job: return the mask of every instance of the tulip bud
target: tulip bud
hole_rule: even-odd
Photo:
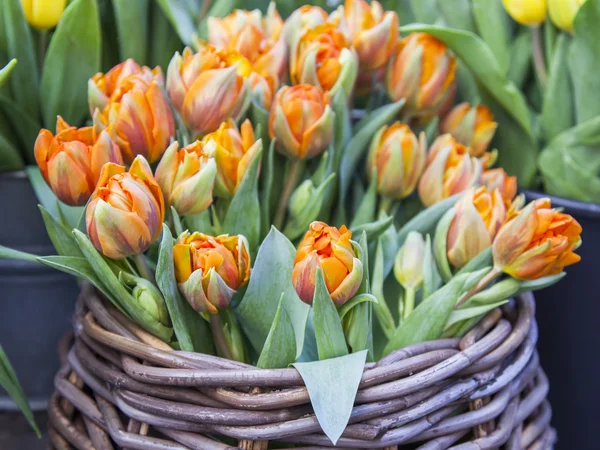
[[[246,99],[249,94],[246,79],[250,75],[251,69],[250,62],[235,50],[216,51],[214,47],[205,45],[195,54],[187,47],[181,56],[177,51],[168,66],[166,88],[175,108],[179,111],[183,120],[194,136],[202,135],[216,130],[220,124],[230,118],[236,119],[243,114],[247,104]]]
[[[582,229],[578,222],[570,215],[551,209],[551,201],[547,197],[532,202],[522,210],[511,214],[507,221],[500,229],[493,243],[493,256],[495,268],[506,273],[514,278],[530,280],[561,273],[563,268],[577,262],[582,258],[573,252],[580,246]]]
[[[386,64],[395,48],[398,38],[399,23],[397,14],[392,11],[384,11],[380,3],[376,1],[369,3],[364,0],[346,0],[344,6],[340,6],[337,11],[332,14],[332,20],[339,18],[341,28],[348,34],[359,57],[361,71],[378,69]]]
[[[268,75],[263,76],[253,71],[249,76],[248,79],[250,86],[251,96],[253,101],[264,109],[268,111],[270,110],[277,86],[277,80]]]
[[[207,151],[206,145],[199,141],[193,143],[179,150],[179,145],[176,140],[167,149],[156,170],[156,180],[161,188],[168,206],[173,206],[180,216],[197,215],[206,210],[211,204],[213,200],[213,189],[217,172],[217,166],[213,156],[214,151]]]
[[[241,134],[233,121],[229,120],[221,125],[218,130],[205,136],[202,141],[206,147],[210,147],[216,161],[217,175],[215,188],[217,197],[231,198],[235,193],[250,165],[262,147],[262,139],[255,140],[254,133],[250,121],[246,120],[241,126]]]
[[[478,105],[472,106],[465,102],[456,106],[449,112],[441,123],[440,128],[440,133],[443,134],[449,133],[460,143],[468,147],[471,155],[478,157],[483,155],[492,139],[497,128],[497,124],[491,111],[485,105]]]
[[[550,18],[554,25],[563,30],[573,33],[573,23],[580,7],[588,0],[548,0],[548,6]]]
[[[328,14],[321,8],[317,6],[307,5],[303,5],[297,9],[289,16],[284,25],[283,30],[284,38],[289,48],[294,52],[298,42],[303,35],[310,29],[311,29],[328,21]]]
[[[389,96],[395,101],[405,98],[406,102],[403,111],[412,116],[424,120],[442,113],[451,103],[456,91],[456,61],[442,42],[432,36],[425,33],[412,33],[399,41],[391,57],[386,73],[386,88]]]
[[[390,126],[384,126],[375,134],[370,147],[367,162],[367,173],[369,180],[375,170],[377,174],[377,190],[380,195],[395,199],[401,199],[410,195],[414,190],[425,167],[426,159],[426,145],[425,136],[422,132],[418,139],[407,125],[397,122]]]
[[[110,100],[118,100],[125,93],[122,88],[127,85],[123,82],[132,75],[140,74],[144,71],[144,77],[155,78],[160,85],[164,84],[162,77],[162,70],[158,67],[152,70],[147,67],[141,68],[132,58],[127,60],[115,66],[105,74],[98,73],[88,80],[88,102],[91,115],[97,109],[104,110]]]
[[[426,167],[419,183],[419,195],[422,201],[426,206],[430,206],[438,202],[479,184],[483,168],[481,160],[469,155],[468,150],[464,145],[459,144],[451,135],[447,134],[438,137],[431,146]]]
[[[104,165],[96,188],[86,209],[86,223],[88,236],[98,251],[112,259],[120,259],[144,253],[160,235],[164,218],[164,200],[159,186],[153,176],[149,165],[143,157],[137,156],[127,173],[121,165],[110,163]]]
[[[237,51],[250,62],[254,71],[264,75],[269,75],[277,80],[281,79],[285,68],[286,58],[286,46],[282,34],[283,22],[276,9],[275,2],[271,2],[264,17],[260,10],[247,11],[237,9],[224,18],[208,17],[208,40],[211,45],[220,50],[228,49]]]
[[[333,301],[337,306],[341,306],[354,296],[362,282],[363,272],[362,264],[357,257],[350,241],[352,234],[344,225],[339,229],[329,226],[322,222],[313,222],[304,236],[297,249],[292,276],[292,282],[297,293],[301,300],[308,304],[312,305],[316,282],[316,271],[317,267],[321,268],[324,277],[325,283]]]
[[[166,326],[171,326],[170,317],[163,297],[161,293],[153,283],[145,279],[131,275],[122,271],[119,275],[121,282],[132,288],[132,295],[138,304],[157,321]]]
[[[69,125],[58,115],[55,136],[47,129],[42,129],[39,133],[34,146],[34,152],[36,161],[45,180],[55,194],[63,203],[73,206],[82,206],[86,204],[95,188],[104,164],[110,162],[117,164],[123,163],[119,148],[108,132],[103,131],[98,135],[93,127],[76,128]]]
[[[461,268],[472,259],[484,250],[490,247],[499,229],[506,219],[507,214],[506,207],[499,190],[488,191],[485,187],[468,189],[456,203],[454,207],[455,215],[448,229],[447,241],[447,255],[450,262],[455,268]]]
[[[43,30],[55,27],[58,23],[62,15],[66,5],[66,0],[21,0],[21,3],[25,17],[28,23],[35,28]]]
[[[175,133],[174,120],[168,100],[163,92],[163,79],[162,72],[159,67],[152,70],[144,66],[140,72],[129,76],[114,85],[106,78],[112,78],[114,74],[104,76],[100,73],[94,76],[88,86],[88,91],[93,90],[90,86],[94,83],[99,91],[104,92],[109,101],[103,109],[96,109],[93,115],[94,125],[99,131],[110,128],[115,139],[121,150],[124,159],[127,164],[131,163],[139,154],[152,163],[157,161],[162,155]],[[89,104],[103,103],[102,97],[96,91],[90,95]],[[118,70],[113,78],[119,79]],[[120,74],[124,75],[125,67]],[[134,70],[133,66],[126,70]]]
[[[504,169],[500,168],[485,170],[482,175],[481,180],[481,184],[486,187],[488,191],[492,191],[498,189],[504,201],[506,208],[508,209],[516,195],[517,191],[517,180],[516,176],[509,176]]]
[[[332,95],[339,89],[343,90],[346,98],[350,98],[358,72],[358,56],[344,35],[331,23],[326,23],[309,30],[303,35],[297,46],[296,59],[291,61],[290,76],[294,84],[306,83],[316,86],[325,91],[332,91]]]
[[[407,236],[405,241],[395,257],[394,268],[394,274],[397,280],[404,288],[419,289],[423,283],[423,269],[425,254],[425,241],[422,235],[412,230]]]
[[[333,135],[333,124],[334,114],[330,106],[330,98],[328,93],[324,93],[316,87],[306,84],[302,84],[291,87],[284,86],[277,92],[269,119],[269,128],[270,138],[277,138],[277,149],[287,157],[295,159],[310,159],[319,155],[328,147]]]
[[[178,237],[173,252],[176,277],[180,291],[193,308],[200,313],[217,314],[218,310],[226,308],[237,290],[248,282],[250,275],[250,259],[247,240],[242,236],[236,236],[222,235],[215,237],[196,232],[191,234],[186,231]]]
[[[546,20],[546,0],[503,0],[504,7],[508,14],[517,22],[523,25],[532,26],[537,26]]]

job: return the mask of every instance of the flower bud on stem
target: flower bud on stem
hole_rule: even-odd
[[[485,288],[492,282],[504,273],[498,268],[494,267],[474,286],[466,293],[462,296],[453,309],[457,309],[468,301],[473,296],[481,291]]]
[[[294,160],[290,159],[288,162],[288,167],[287,178],[283,189],[274,220],[274,226],[278,229],[282,231],[286,212],[290,197],[294,190],[304,167],[304,164],[302,160]]]

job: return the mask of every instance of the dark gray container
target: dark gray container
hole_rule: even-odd
[[[538,348],[542,364],[550,380],[549,398],[553,411],[553,423],[560,437],[555,449],[560,450],[585,449],[598,448],[597,426],[600,421],[600,412],[595,401],[600,399],[600,383],[598,377],[600,370],[600,360],[597,356],[597,346],[600,342],[600,205],[550,196],[536,192],[524,191],[528,200],[544,197],[551,198],[553,207],[561,207],[583,226],[582,238],[583,244],[577,252],[582,258],[579,264],[566,268],[567,276],[554,286],[536,292],[536,314],[540,330]]]
[[[56,350],[59,339],[71,328],[71,317],[79,289],[74,278],[42,265],[28,262],[0,259],[0,341],[13,365],[33,409],[44,409],[53,390],[53,378],[60,366]],[[0,173],[0,245],[40,255],[56,254],[47,235],[42,218],[37,207],[38,201],[25,172]],[[0,389],[0,410],[15,409],[14,405],[4,390]]]

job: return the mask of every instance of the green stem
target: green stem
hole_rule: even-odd
[[[209,322],[214,341],[217,351],[218,355],[224,358],[229,359],[233,359],[223,331],[220,318],[218,314],[210,314],[210,318]]]
[[[289,200],[296,186],[304,164],[299,160],[288,160],[289,169],[287,174],[287,178],[284,186],[276,212],[274,220],[274,224],[277,229],[282,230]]]
[[[486,287],[493,281],[497,278],[502,275],[502,271],[498,268],[494,267],[491,271],[486,274],[481,280],[466,293],[465,293],[457,303],[454,308],[455,310],[464,304],[473,296],[478,293]]]
[[[40,73],[42,73],[44,65],[46,53],[46,48],[48,44],[48,38],[49,32],[46,28],[39,31],[38,50],[38,57],[39,69]]]
[[[395,322],[391,312],[387,303],[383,295],[374,294],[379,302],[377,303],[373,303],[373,307],[378,320],[383,331],[385,335],[388,340],[392,338],[395,332],[396,328]]]
[[[405,319],[411,314],[414,309],[416,289],[413,287],[405,287],[404,303],[403,301],[404,307],[402,313],[403,320]]]
[[[137,269],[141,276],[156,285],[155,277],[154,274],[148,265],[144,255],[142,254],[138,254],[131,257]]]
[[[533,51],[534,65],[536,73],[541,85],[542,89],[545,89],[547,82],[548,77],[546,65],[544,59],[542,43],[541,39],[540,26],[531,28],[532,37]]]
[[[389,197],[381,197],[380,201],[378,217],[382,217],[382,213],[385,212],[387,216],[389,216],[392,209],[393,203],[393,199]]]

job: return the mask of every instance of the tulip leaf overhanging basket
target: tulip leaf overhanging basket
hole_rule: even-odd
[[[226,449],[307,448],[550,448],[556,436],[549,425],[548,383],[536,353],[535,303],[530,291],[552,284],[564,276],[563,268],[578,261],[581,227],[572,217],[552,208],[547,198],[524,205],[515,179],[494,165],[499,150],[490,150],[494,133],[503,133],[486,105],[455,104],[458,57],[480,84],[518,120],[523,98],[499,72],[493,60],[474,62],[473,58],[492,58],[479,38],[447,28],[414,25],[399,37],[397,15],[361,0],[351,0],[329,15],[319,7],[302,7],[283,22],[272,3],[265,14],[237,10],[223,18],[209,18],[207,39],[174,55],[165,73],[128,60],[90,79],[88,99],[93,125],[79,128],[58,118],[56,131],[41,130],[34,151],[44,179],[63,203],[82,208],[81,222],[75,227],[41,209],[57,256],[36,256],[0,248],[1,256],[35,260],[82,279],[72,338],[61,348],[64,366],[56,378],[56,392],[50,404],[50,437],[54,448]]]

